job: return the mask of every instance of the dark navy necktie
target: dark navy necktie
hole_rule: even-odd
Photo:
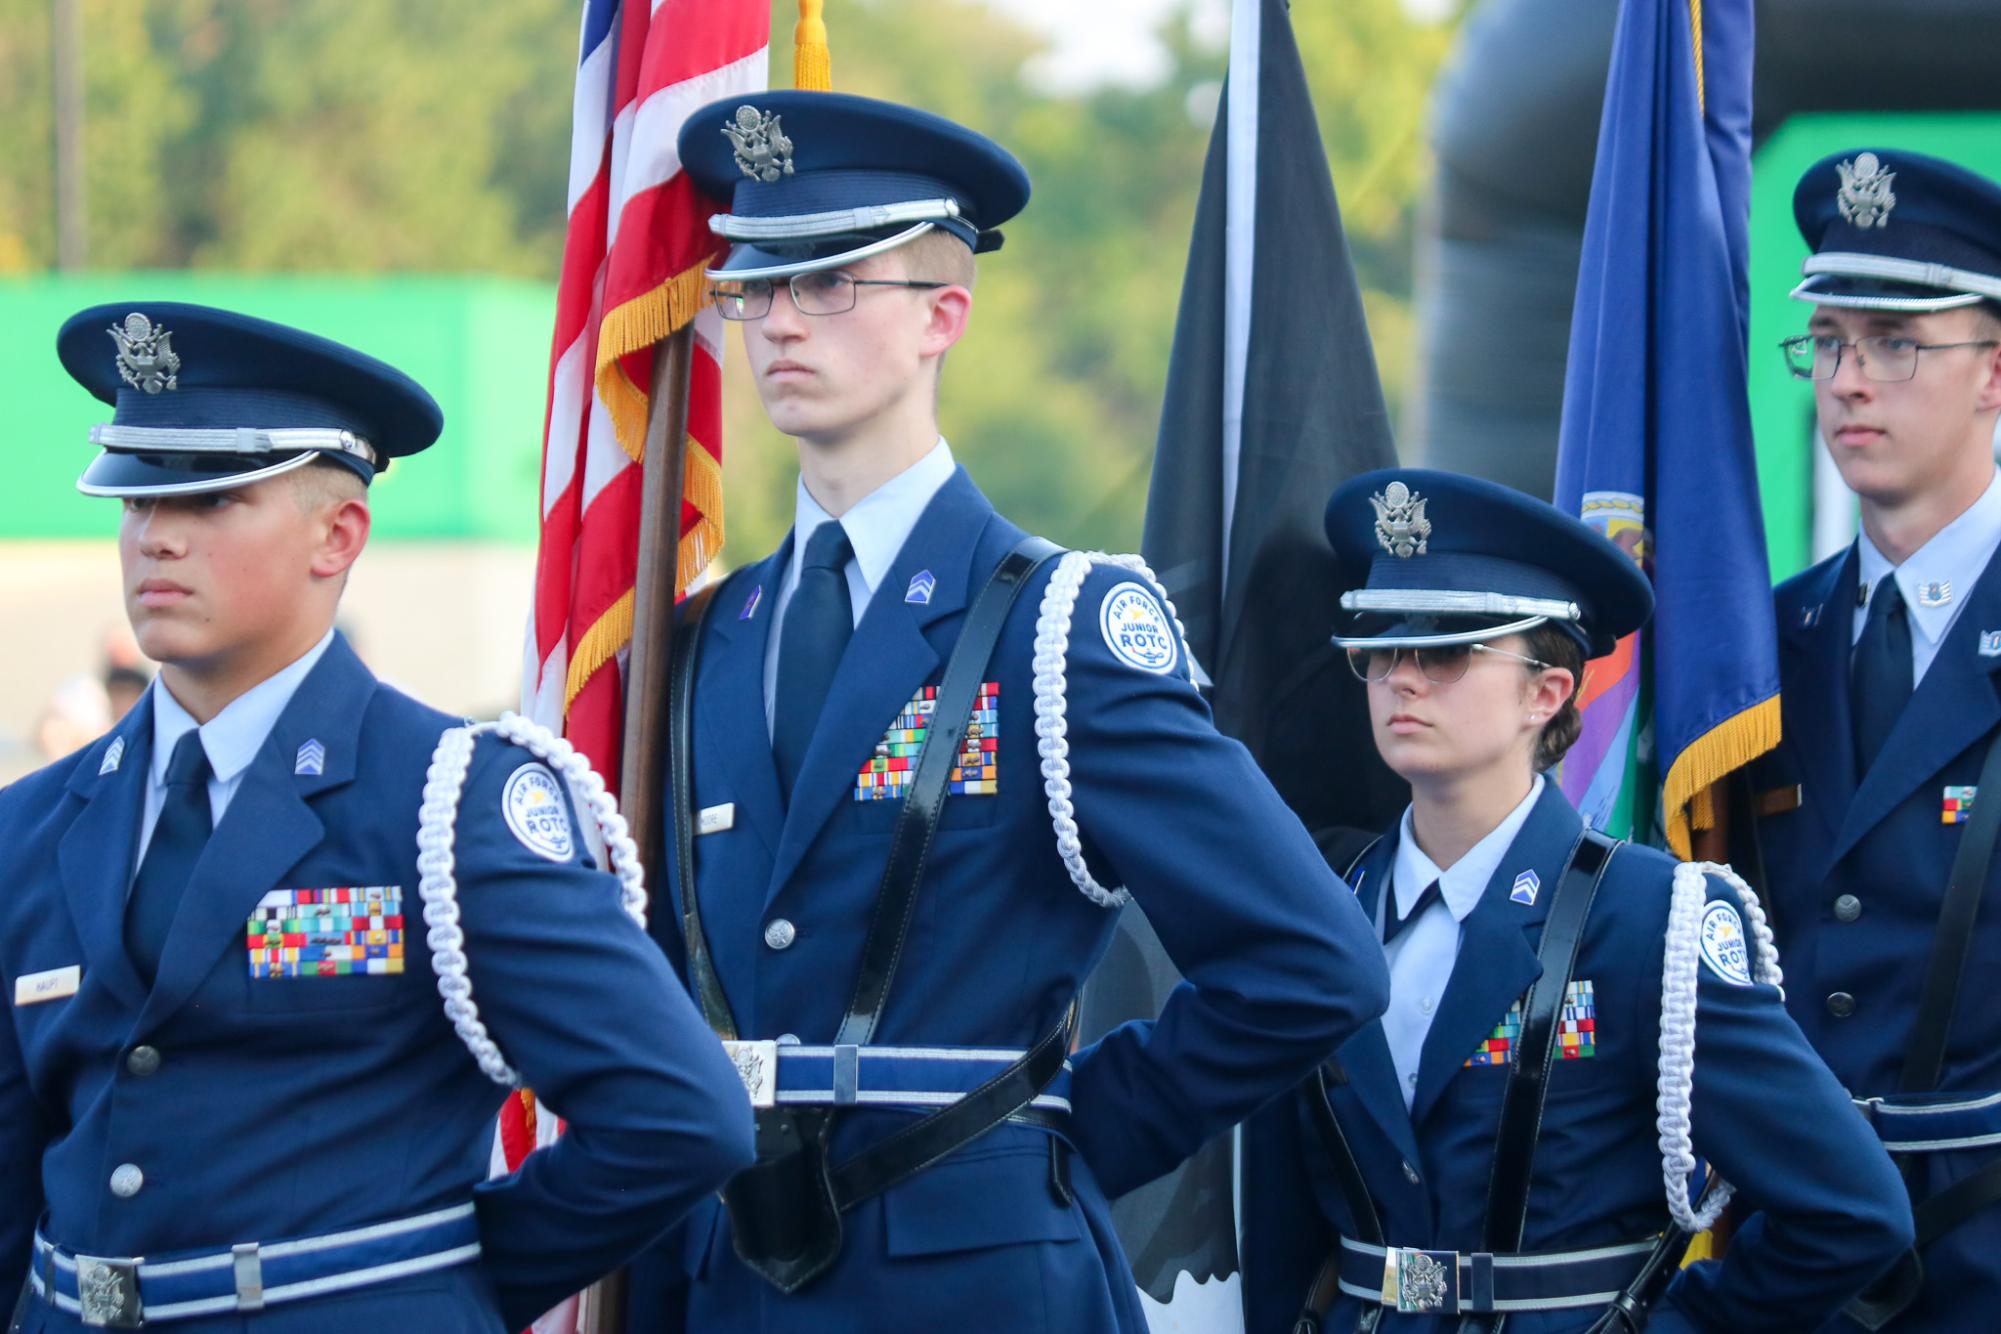
[[[128,953],[143,980],[152,984],[174,916],[212,831],[208,783],[212,772],[197,729],[191,729],[178,740],[168,766],[163,805],[128,899],[125,923],[125,942]]]
[[[1398,934],[1426,911],[1431,905],[1442,901],[1441,881],[1435,879],[1420,894],[1408,914],[1400,917],[1396,914],[1394,892],[1387,907],[1383,942],[1386,947]]]
[[[1858,780],[1868,772],[1914,690],[1911,630],[1908,609],[1893,575],[1885,575],[1871,594],[1865,624],[1856,648],[1852,667],[1850,705]]]
[[[787,803],[830,689],[839,662],[853,631],[853,612],[844,570],[853,549],[839,521],[824,521],[806,539],[801,575],[783,618],[774,710],[773,747],[782,792]]]

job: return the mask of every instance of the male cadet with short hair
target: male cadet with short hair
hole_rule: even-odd
[[[1896,149],[1836,153],[1810,168],[1796,188],[1795,217],[1812,252],[1794,296],[1813,305],[1806,331],[1783,344],[1794,373],[1813,382],[1820,433],[1842,478],[1860,501],[1861,531],[1853,545],[1776,589],[1784,722],[1782,746],[1753,769],[1751,786],[1773,914],[1794,1017],[1901,1163],[1915,1206],[1919,1248],[1835,1324],[1837,1329],[1992,1330],[2001,1310],[2001,1006],[1992,983],[2001,970],[2001,911],[1992,860],[2001,806],[2001,700],[1994,671],[2001,666],[2001,491],[1992,448],[2001,399],[2001,186],[1951,163]]]
[[[454,720],[379,684],[331,625],[343,584],[369,533],[371,476],[436,439],[442,418],[429,394],[397,370],[338,344],[279,325],[189,304],[136,303],[94,307],[67,321],[57,342],[65,369],[116,412],[78,489],[124,500],[119,547],[126,607],[142,651],[162,664],[150,691],[109,735],[0,793],[0,973],[12,998],[11,1023],[0,1026],[0,1282],[26,1331],[98,1326],[204,1331],[514,1330],[644,1245],[751,1158],[751,1126],[740,1082],[656,950],[621,908],[621,884],[588,864],[561,780],[524,750],[486,740],[426,768]],[[509,1061],[568,1123],[568,1134],[509,1176],[487,1183],[493,1123]]]
[[[630,1329],[895,1334],[961,1329],[1143,1334],[1146,1321],[1106,1201],[1158,1175],[1294,1082],[1386,1003],[1386,968],[1350,895],[1240,745],[1216,733],[1165,600],[1138,562],[1061,554],[997,515],[940,438],[935,406],[940,362],[968,328],[974,260],[1029,195],[1021,165],[989,139],[926,112],[850,96],[784,91],[699,109],[682,130],[679,156],[699,186],[733,205],[710,225],[735,245],[714,278],[721,313],[742,324],[748,361],[771,421],[797,443],[800,471],[793,536],[683,613],[671,806],[681,922],[661,910],[652,928],[732,1047],[759,1104],[759,1162],[634,1273]],[[1112,932],[1128,885],[1186,978],[1155,1022],[1124,1025],[1066,1063],[1073,1000]]]

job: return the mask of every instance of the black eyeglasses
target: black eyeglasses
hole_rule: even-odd
[[[1914,377],[1920,352],[1967,347],[1989,348],[2001,345],[1997,340],[1972,340],[1942,343],[1925,343],[1900,335],[1871,335],[1848,342],[1827,334],[1788,337],[1779,344],[1794,377],[1814,381],[1830,380],[1836,375],[1844,349],[1855,348],[1858,365],[1865,377],[1876,382],[1902,382]]]
[[[1356,677],[1367,683],[1379,683],[1387,679],[1403,655],[1408,654],[1426,680],[1434,684],[1447,685],[1457,682],[1465,676],[1475,652],[1508,659],[1539,669],[1549,669],[1552,664],[1481,643],[1418,647],[1379,648],[1349,647],[1346,654],[1348,663]]]
[[[935,281],[858,279],[839,269],[792,275],[785,280],[795,307],[803,315],[824,316],[839,314],[853,309],[857,300],[857,288],[865,286],[922,289],[941,288],[950,284]],[[721,281],[709,290],[710,299],[725,320],[746,321],[764,317],[770,312],[775,280],[759,278]]]

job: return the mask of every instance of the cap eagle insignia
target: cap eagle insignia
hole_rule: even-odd
[[[135,312],[127,315],[122,326],[110,326],[107,331],[117,343],[117,367],[123,382],[148,394],[177,389],[177,374],[182,361],[171,347],[171,332],[163,327],[155,328],[146,315]]]
[[[1383,492],[1369,497],[1376,514],[1375,532],[1379,545],[1399,558],[1408,558],[1414,554],[1425,554],[1432,527],[1425,513],[1426,499],[1412,492],[1402,481],[1392,481]]]
[[[722,132],[734,147],[736,163],[747,177],[771,184],[793,174],[793,141],[782,132],[780,116],[776,113],[764,114],[748,104],[738,108],[733,121],[722,126]]]
[[[1873,152],[1862,152],[1851,162],[1841,162],[1836,165],[1841,182],[1837,195],[1837,205],[1842,218],[1858,229],[1883,228],[1897,201],[1891,189],[1896,173],[1887,170]]]

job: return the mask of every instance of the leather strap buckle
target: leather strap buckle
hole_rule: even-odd
[[[722,1039],[722,1046],[734,1064],[754,1109],[761,1110],[776,1106],[778,1074],[777,1042],[773,1040]]]
[[[1459,1305],[1459,1255],[1453,1251],[1428,1251],[1412,1248],[1391,1248],[1386,1251],[1381,1300],[1384,1305],[1406,1314],[1449,1314],[1457,1312]]]
[[[76,1262],[81,1324],[90,1327],[125,1329],[140,1329],[144,1323],[138,1284],[139,1259],[135,1258],[112,1258],[77,1255]]]

